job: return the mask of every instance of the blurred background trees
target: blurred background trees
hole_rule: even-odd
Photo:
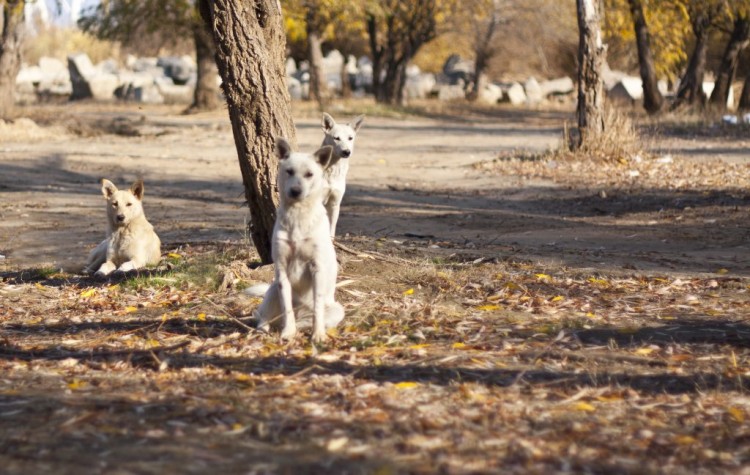
[[[309,97],[325,109],[334,98],[370,94],[380,103],[404,105],[413,91],[405,86],[418,74],[434,73],[439,86],[451,64],[459,64],[465,73],[448,96],[476,100],[487,86],[506,89],[513,83],[564,77],[575,78],[578,66],[578,34],[575,3],[546,0],[396,0],[349,2],[342,0],[281,0],[286,38],[286,56],[294,61],[293,84],[303,91],[294,97]],[[750,33],[750,0],[602,0],[602,30],[609,54],[603,68],[606,89],[625,75],[631,84],[639,76],[643,95],[633,98],[651,114],[676,107],[723,109],[732,100],[744,107],[750,106],[750,90],[739,87],[748,75],[747,46]],[[91,0],[77,24],[101,42],[64,36],[59,28],[35,26],[22,51],[31,63],[54,49],[84,49],[95,63],[110,57],[121,63],[125,54],[145,56],[189,55],[196,59],[198,78],[192,109],[211,109],[219,106],[214,44],[198,12],[204,0]],[[20,56],[8,53],[14,49],[13,21],[23,22],[23,0],[0,0],[4,16],[0,61],[9,61],[0,74],[11,73]],[[36,0],[30,4],[55,4],[57,0]],[[12,81],[6,80],[0,87],[12,88]],[[442,98],[437,87],[429,92]],[[361,70],[369,75],[363,85]],[[12,105],[11,94],[2,95]]]
[[[113,40],[136,46],[139,51],[149,50],[155,53],[166,46],[174,46],[188,38],[192,39],[197,68],[197,81],[190,111],[212,110],[219,107],[218,86],[216,79],[218,73],[215,61],[215,50],[212,33],[200,14],[201,3],[205,9],[205,0],[103,0],[92,8],[85,10],[77,25],[83,30],[101,39]]]

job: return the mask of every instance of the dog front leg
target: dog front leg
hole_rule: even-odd
[[[326,324],[326,299],[324,294],[326,271],[321,271],[317,265],[313,272],[313,318],[312,341],[315,343],[322,343],[328,338],[325,330]]]
[[[135,260],[131,260],[123,263],[117,270],[118,272],[122,272],[124,273],[135,270],[143,266],[139,266],[137,262]]]
[[[337,223],[339,217],[340,209],[340,202],[336,196],[332,196],[326,205],[328,215],[330,224],[330,233],[333,240],[335,238]]]
[[[280,295],[280,300],[282,316],[282,325],[281,338],[284,340],[292,340],[296,334],[296,323],[293,309],[292,294],[292,290],[290,282],[286,273],[284,272],[278,272],[277,279],[278,290]],[[280,267],[280,266],[277,262],[277,266]]]
[[[107,261],[103,263],[95,274],[96,276],[103,277],[107,276],[113,272],[117,268],[115,264],[111,260],[107,260]]]

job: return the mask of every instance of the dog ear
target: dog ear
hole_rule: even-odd
[[[329,145],[325,145],[312,154],[314,155],[316,159],[323,169],[327,168],[335,163],[338,159],[333,157],[333,147]]]
[[[117,187],[110,181],[106,179],[101,179],[102,189],[102,194],[104,195],[105,199],[109,199],[112,195],[118,191]]]
[[[145,191],[144,184],[142,179],[138,179],[137,181],[133,183],[130,189],[132,193],[138,200],[142,200]]]
[[[364,119],[364,115],[360,115],[356,117],[355,118],[352,125],[351,123],[350,125],[356,133],[358,131],[362,124]]]
[[[289,158],[292,152],[290,144],[284,138],[280,137],[276,139],[276,149],[277,157],[281,160],[285,160]]]
[[[335,121],[332,116],[327,113],[323,113],[323,117],[322,124],[324,132],[328,132],[336,125]]]

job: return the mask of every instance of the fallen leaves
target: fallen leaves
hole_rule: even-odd
[[[54,382],[49,391],[62,393],[85,409],[60,416],[66,430],[120,436],[124,430],[155,443],[187,437],[211,437],[227,445],[239,441],[285,447],[302,437],[341,460],[375,452],[412,468],[442,458],[450,469],[489,472],[523,459],[524,468],[542,473],[556,469],[544,461],[575,456],[581,467],[610,455],[659,465],[670,459],[679,469],[698,462],[737,466],[739,453],[726,442],[726,433],[744,437],[749,403],[739,385],[750,369],[750,355],[741,342],[749,337],[742,321],[726,321],[726,315],[740,315],[748,310],[747,282],[733,277],[696,277],[579,271],[524,262],[480,262],[464,265],[416,265],[406,269],[368,261],[364,270],[346,271],[337,294],[347,310],[347,319],[324,349],[314,351],[299,338],[290,344],[232,321],[245,319],[260,301],[236,298],[236,291],[180,282],[149,279],[109,286],[23,287],[21,299],[37,298],[47,307],[14,304],[11,319],[1,322],[12,337],[0,367],[16,387],[0,388],[0,393],[37,386],[40,374]],[[0,405],[0,413],[12,428],[33,415]],[[95,393],[101,407],[116,408],[107,413],[88,399]],[[56,417],[37,418],[40,428]],[[192,263],[186,254],[179,265]],[[135,425],[133,414],[146,422]],[[49,303],[50,292],[60,293]]]

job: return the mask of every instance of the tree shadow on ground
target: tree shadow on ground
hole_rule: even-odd
[[[590,372],[554,370],[539,367],[535,361],[548,355],[551,359],[587,358],[586,346],[616,345],[618,349],[639,348],[646,344],[668,344],[732,347],[742,351],[750,347],[750,327],[742,321],[718,320],[677,320],[658,327],[573,329],[566,331],[583,346],[573,351],[552,351],[552,347],[527,356],[525,364],[522,357],[516,367],[491,369],[466,367],[459,364],[441,365],[407,362],[402,364],[360,365],[341,360],[333,362],[312,357],[292,357],[280,356],[249,358],[221,357],[185,349],[189,342],[181,342],[171,346],[142,350],[68,350],[58,346],[28,350],[20,349],[8,341],[0,342],[0,358],[8,360],[61,360],[72,358],[93,364],[123,360],[137,367],[157,369],[161,361],[168,359],[171,369],[211,367],[247,373],[291,376],[302,372],[321,375],[339,374],[380,383],[395,383],[411,381],[444,386],[464,382],[503,387],[521,384],[534,386],[559,385],[596,388],[609,386],[626,387],[648,394],[677,394],[704,391],[742,391],[750,382],[750,377],[727,378],[716,372],[699,372],[684,374],[626,371],[616,366],[617,371],[597,370],[593,364]],[[201,322],[172,319],[165,322],[132,322],[32,324],[4,325],[4,331],[20,334],[47,332],[67,335],[88,332],[147,332],[157,327],[173,335],[185,334],[209,338],[246,330],[229,322]],[[651,366],[666,366],[665,361],[655,358],[634,361],[625,357],[623,362]],[[528,339],[533,337],[530,331],[510,332],[506,337]]]

